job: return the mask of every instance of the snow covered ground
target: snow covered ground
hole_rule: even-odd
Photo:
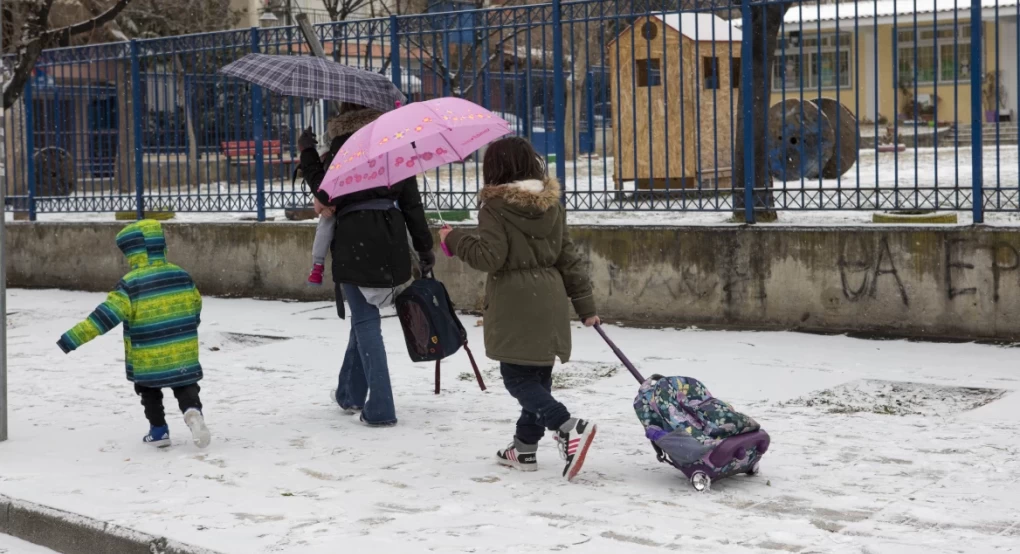
[[[494,364],[482,361],[489,392],[479,392],[462,354],[446,361],[442,395],[432,395],[432,366],[409,364],[395,317],[383,321],[401,425],[391,429],[367,429],[329,402],[348,328],[327,303],[293,303],[208,298],[203,312],[202,361],[207,371],[202,394],[215,442],[202,452],[186,441],[184,424],[167,401],[174,447],[159,452],[139,442],[146,428],[141,407],[124,377],[119,330],[66,357],[53,344],[60,334],[105,298],[102,294],[13,290],[9,300],[11,440],[0,444],[0,493],[229,553],[438,552],[659,552],[664,550],[732,554],[763,552],[902,554],[1015,552],[1020,545],[1020,401],[1016,350],[1006,347],[862,340],[798,334],[609,328],[610,334],[646,374],[685,374],[703,379],[713,393],[755,417],[774,439],[758,477],[740,476],[715,483],[709,493],[694,493],[678,471],[657,462],[630,407],[637,385],[592,330],[575,329],[575,361],[557,371],[558,396],[578,415],[597,419],[601,429],[577,482],[564,483],[552,440],[543,441],[537,474],[519,474],[493,464],[493,453],[511,438],[516,404],[503,390]],[[481,328],[464,318],[477,354],[482,355]]]
[[[4,534],[0,534],[0,554],[56,554],[55,551],[29,543]]]

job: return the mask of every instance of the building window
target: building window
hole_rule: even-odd
[[[936,82],[950,82],[969,80],[971,75],[970,56],[970,27],[967,25],[930,27],[898,31],[895,36],[896,40],[897,70],[897,82],[905,85],[922,84],[932,84]]]
[[[719,88],[718,58],[714,57],[703,57],[703,76],[704,88],[708,90],[714,90]]]
[[[732,89],[740,89],[741,62],[741,58],[737,57],[733,57],[730,61],[731,62],[730,69],[731,76],[730,81]]]
[[[637,74],[637,83],[639,87],[650,87],[661,86],[660,59],[636,60]]]
[[[796,33],[791,33],[781,40],[780,48],[776,53],[776,62],[774,66],[772,87],[774,91],[788,90],[838,88],[847,88],[851,86],[851,76],[850,53],[852,42],[850,33],[815,35],[803,37]]]

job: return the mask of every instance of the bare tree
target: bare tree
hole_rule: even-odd
[[[323,5],[329,16],[331,21],[345,21],[355,14],[367,7],[373,8],[376,0],[322,0]]]
[[[515,24],[513,13],[503,10],[484,11],[486,0],[472,0],[463,3],[465,10],[402,21],[403,40],[425,69],[440,78],[453,96],[469,97],[480,83],[481,79],[492,64],[504,56],[504,46],[534,30],[527,25]],[[408,15],[426,12],[436,2],[423,0],[395,0],[392,5],[381,1],[382,13],[386,15]],[[455,33],[460,36],[470,35],[470,39],[451,44],[443,38]],[[462,29],[460,17],[469,17],[473,20],[467,29]],[[501,7],[523,4],[524,0],[507,0]]]
[[[242,17],[242,12],[232,9],[230,0],[131,0],[130,4],[120,15],[117,20],[129,38],[144,38],[165,37],[210,32],[234,28]],[[83,0],[93,2],[97,0]]]
[[[742,33],[751,33],[752,53],[748,64],[751,68],[751,75],[742,75],[742,82],[749,77],[752,84],[753,96],[749,99],[740,94],[738,105],[738,117],[733,165],[733,204],[735,216],[742,217],[745,208],[744,185],[747,168],[755,168],[753,185],[754,191],[753,206],[760,219],[773,222],[777,217],[774,199],[771,192],[772,178],[768,161],[768,114],[774,65],[779,44],[779,36],[785,15],[792,4],[775,2],[753,2],[750,7],[750,22],[742,27]],[[745,154],[743,137],[745,126],[753,123],[753,165],[744,164]],[[750,110],[753,119],[749,121],[743,117],[745,102],[752,103]],[[739,9],[739,2],[731,0],[730,4]]]
[[[13,107],[21,95],[38,58],[45,48],[68,42],[71,37],[95,32],[116,18],[131,0],[118,0],[111,6],[99,14],[84,21],[57,28],[50,28],[50,16],[55,0],[27,0],[26,5],[26,20],[22,27],[20,39],[17,44],[15,60],[3,88],[3,107],[7,109]]]

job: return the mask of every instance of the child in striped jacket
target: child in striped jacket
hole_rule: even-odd
[[[201,297],[189,273],[166,261],[166,241],[159,221],[143,220],[125,227],[116,237],[117,246],[125,253],[131,269],[108,296],[87,318],[60,337],[57,344],[67,354],[89,341],[123,323],[126,373],[140,398],[151,429],[142,441],[157,447],[170,446],[169,432],[164,412],[162,387],[172,389],[196,445],[202,449],[210,443],[210,434],[203,417],[198,382],[203,376],[199,360],[198,329],[202,304]]]

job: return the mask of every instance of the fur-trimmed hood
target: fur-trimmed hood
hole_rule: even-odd
[[[562,215],[560,207],[560,185],[556,179],[547,176],[543,181],[535,180],[520,181],[498,186],[488,185],[483,188],[479,195],[483,208],[496,213],[505,221],[532,237],[541,238],[548,237],[557,227]]]
[[[327,123],[327,136],[330,141],[337,137],[352,134],[363,127],[374,121],[383,113],[370,108],[365,108],[359,110],[346,112],[330,119]]]
[[[539,212],[545,212],[560,202],[560,186],[557,180],[551,177],[547,177],[543,180],[525,180],[497,186],[488,185],[484,186],[479,195],[480,200],[483,204],[493,199],[499,198],[510,205],[522,208],[532,208]]]

